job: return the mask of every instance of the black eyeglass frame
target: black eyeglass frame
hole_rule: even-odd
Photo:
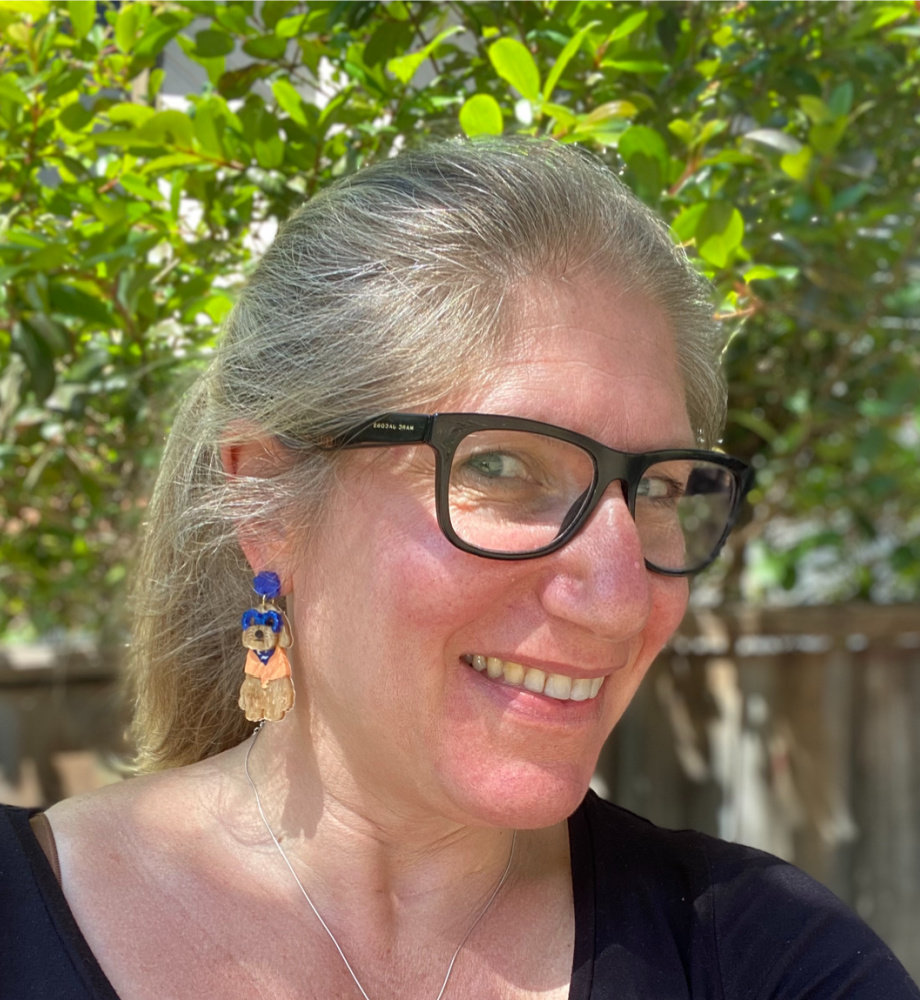
[[[730,473],[735,487],[725,528],[707,560],[690,568],[678,570],[664,569],[644,560],[648,570],[667,576],[689,576],[702,571],[716,559],[735,523],[745,497],[754,483],[754,469],[743,461],[723,453],[694,449],[669,449],[640,453],[628,453],[615,450],[579,433],[551,424],[512,416],[466,413],[437,413],[433,414],[387,413],[323,443],[324,448],[339,449],[425,444],[433,448],[438,458],[435,473],[436,516],[442,533],[458,549],[481,557],[500,560],[522,560],[548,555],[562,547],[585,525],[611,483],[618,481],[626,484],[625,497],[630,514],[635,521],[636,501],[641,478],[651,466],[661,462],[688,460],[703,460],[722,467]],[[592,457],[595,477],[580,506],[569,522],[551,542],[541,548],[524,552],[498,552],[479,548],[466,542],[456,534],[451,523],[449,503],[450,468],[458,445],[470,433],[490,430],[533,432],[576,445]]]

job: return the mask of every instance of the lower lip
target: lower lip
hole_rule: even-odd
[[[579,701],[557,699],[491,679],[483,672],[479,672],[460,659],[458,664],[467,674],[476,691],[481,693],[500,705],[503,709],[534,721],[567,724],[595,721],[599,716],[599,704],[606,686],[607,680],[595,698]]]

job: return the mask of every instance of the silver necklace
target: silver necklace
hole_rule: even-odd
[[[336,949],[364,1000],[370,1000],[367,994],[333,933],[321,915],[301,882],[288,857],[274,833],[263,809],[259,793],[249,770],[249,759],[263,725],[264,721],[256,727],[246,754],[244,764],[246,776],[253,791],[258,811],[264,825],[270,837],[311,909]],[[514,830],[508,860],[505,868],[491,895],[472,923],[453,954],[440,990],[435,1000],[442,1000],[456,961],[467,940],[490,908],[507,879],[513,860],[517,831]]]

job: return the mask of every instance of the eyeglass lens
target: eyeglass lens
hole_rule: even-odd
[[[462,541],[485,552],[519,554],[536,551],[552,543],[581,513],[595,480],[594,457],[574,443],[532,432],[483,429],[469,434],[458,444],[451,466],[449,484],[449,512],[452,528]],[[735,488],[731,473],[714,462],[690,459],[657,463],[645,472],[638,488],[635,507],[635,522],[646,561],[660,569],[678,572],[692,570],[708,562],[723,535],[732,511]]]

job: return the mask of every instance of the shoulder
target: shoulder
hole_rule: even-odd
[[[835,895],[796,867],[764,852],[694,832],[665,830],[590,793],[583,806],[583,843],[591,846],[600,927],[611,904],[621,912],[626,905],[646,942],[662,953],[672,951],[694,985],[689,995],[758,998],[807,998],[844,997],[861,1000],[920,1000],[920,992],[882,941]]]
[[[115,851],[120,841],[134,842],[139,836],[159,842],[172,831],[181,834],[199,825],[199,813],[212,805],[210,791],[217,787],[215,776],[217,768],[210,760],[180,768],[131,777],[88,793],[58,802],[47,811],[59,847],[70,854],[70,847],[80,847],[85,843],[91,843],[105,850]]]
[[[599,877],[619,878],[627,871],[634,878],[643,878],[654,874],[658,885],[680,886],[692,892],[693,899],[704,892],[728,889],[737,885],[757,883],[762,890],[815,892],[843,906],[832,894],[789,863],[757,849],[725,841],[691,830],[672,830],[659,827],[648,820],[601,798],[590,791],[580,809]]]
[[[218,776],[219,766],[207,761],[185,767],[134,777],[81,796],[59,802],[47,811],[57,847],[65,896],[81,920],[86,906],[114,906],[119,898],[140,890],[145,875],[156,869],[160,878],[180,880],[186,871],[202,861],[201,854],[213,853],[224,828],[214,819],[234,801],[234,790]]]

